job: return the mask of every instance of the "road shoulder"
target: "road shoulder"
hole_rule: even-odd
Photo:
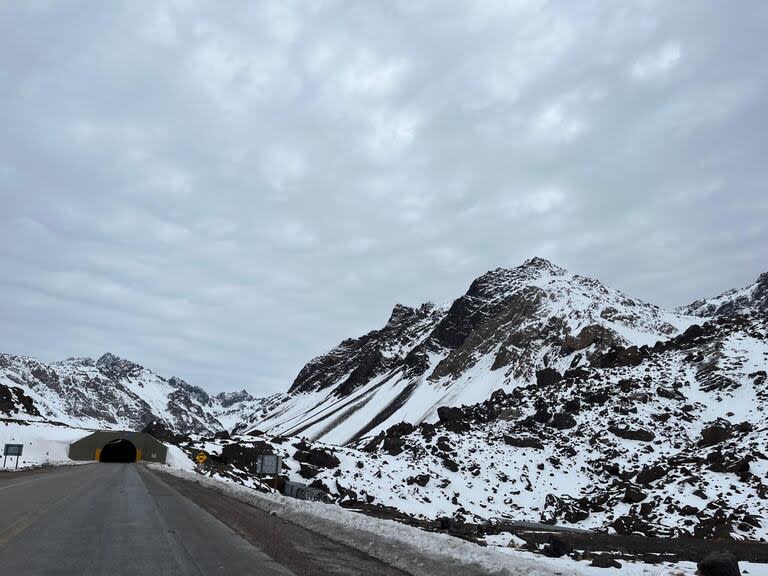
[[[212,490],[194,482],[153,469],[150,473],[224,523],[242,537],[279,563],[287,567],[298,576],[355,576],[361,574],[372,576],[407,576],[403,572],[365,554],[243,502]]]

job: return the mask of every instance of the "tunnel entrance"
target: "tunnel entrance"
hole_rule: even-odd
[[[136,462],[137,452],[135,445],[130,441],[123,439],[116,439],[105,444],[100,453],[99,458],[99,462],[117,462],[121,463]]]

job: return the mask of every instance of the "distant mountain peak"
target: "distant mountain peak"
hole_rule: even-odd
[[[556,265],[547,259],[541,257],[535,256],[524,261],[522,265],[518,266],[517,268],[529,270],[535,270],[546,271],[558,274],[565,272],[565,269]]]
[[[754,313],[768,315],[768,272],[764,272],[751,284],[743,288],[729,290],[713,298],[706,298],[697,300],[690,304],[676,309],[681,313],[703,317],[722,316],[731,316],[735,314],[747,314]]]

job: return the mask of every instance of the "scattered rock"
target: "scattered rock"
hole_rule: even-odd
[[[650,442],[655,438],[655,434],[648,430],[641,428],[622,427],[614,425],[610,425],[608,428],[609,432],[621,438],[626,439],[646,442]]]
[[[559,412],[554,415],[552,421],[552,425],[556,428],[562,430],[569,429],[575,427],[577,423],[575,419],[571,415],[566,412]]]
[[[407,478],[406,482],[409,486],[415,484],[419,486],[424,487],[430,482],[431,476],[427,474],[421,474]]]
[[[570,553],[572,551],[572,547],[562,539],[554,535],[550,535],[548,541],[547,545],[544,546],[542,552],[545,556],[553,558],[558,558]]]
[[[623,497],[622,501],[628,503],[637,503],[641,502],[647,498],[647,494],[638,488],[631,486],[627,486]]]
[[[733,429],[732,425],[726,419],[717,419],[716,421],[701,430],[701,436],[700,445],[705,446],[711,446],[722,443],[731,436]]]
[[[701,576],[742,576],[736,559],[730,552],[724,551],[713,551],[697,564],[698,571]]]
[[[523,448],[532,448],[541,450],[545,447],[540,440],[536,438],[524,436],[523,437],[503,435],[504,442],[508,445]]]
[[[294,460],[319,468],[331,469],[336,468],[340,465],[339,459],[331,453],[325,450],[318,448],[312,448],[307,452],[297,451],[294,456]]]
[[[443,406],[438,408],[437,412],[440,422],[444,423],[461,421],[463,418],[463,412],[460,408]]]
[[[621,568],[623,565],[611,556],[607,554],[597,554],[592,557],[592,560],[590,566],[602,568]]]
[[[539,386],[550,386],[555,384],[561,381],[563,377],[557,370],[548,367],[543,369],[536,372],[536,381]]]
[[[637,474],[635,481],[640,484],[647,485],[665,476],[667,472],[664,468],[658,465],[650,467],[646,466]]]

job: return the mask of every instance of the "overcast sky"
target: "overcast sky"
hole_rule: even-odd
[[[245,388],[258,395],[287,389],[301,366],[339,341],[382,326],[395,302],[449,301],[464,292],[473,278],[492,268],[515,266],[534,254],[652,302],[671,307],[750,282],[768,267],[768,65],[768,2],[419,1],[127,2],[0,1],[0,350],[48,360],[115,352],[167,376],[175,375],[213,391]]]

